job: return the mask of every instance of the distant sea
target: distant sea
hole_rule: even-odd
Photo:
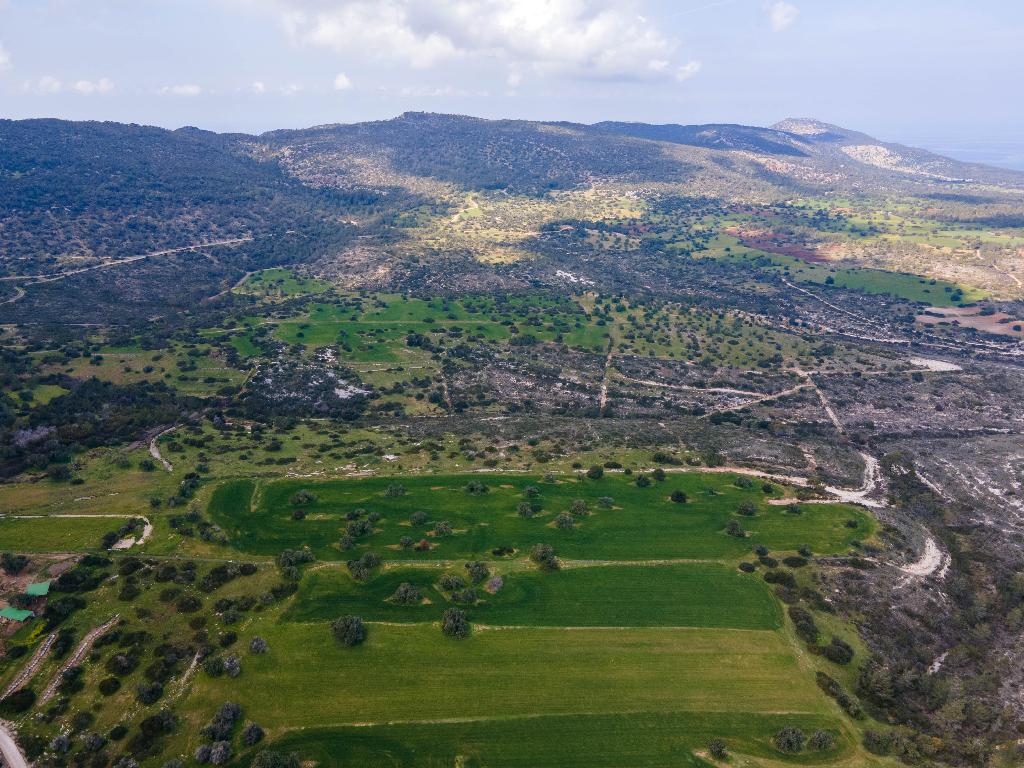
[[[933,137],[914,137],[898,138],[899,143],[928,150],[941,155],[966,162],[981,163],[1011,169],[1024,171],[1024,137],[1017,139],[1001,139],[981,141],[952,140]]]

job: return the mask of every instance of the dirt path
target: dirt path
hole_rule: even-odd
[[[22,281],[33,284],[56,281],[74,275],[131,263],[148,258],[167,255],[210,247],[238,244],[254,240],[250,235],[245,237],[221,240],[195,244],[187,246],[151,252],[132,256],[120,259],[107,259],[99,263],[87,266],[59,272],[34,275],[13,275],[0,277],[4,281]]]
[[[175,430],[176,425],[162,431],[153,437],[149,443],[149,453],[154,459],[161,463],[165,470],[169,472],[173,472],[173,465],[163,457],[159,449],[158,442],[159,438]]]
[[[607,402],[609,377],[613,356],[612,342],[609,342],[609,346],[604,365],[604,370],[599,398],[599,416],[603,416],[605,411]]]
[[[0,720],[0,756],[2,756],[4,765],[10,768],[29,768],[29,763],[21,752],[14,739],[12,733],[4,722]]]
[[[938,573],[939,578],[943,577],[948,567],[947,555],[941,550],[933,537],[929,534],[925,542],[925,548],[920,558],[916,561],[900,567],[900,570],[912,577],[923,578]]]
[[[119,621],[119,614],[116,614],[104,624],[89,631],[82,640],[72,656],[62,665],[39,699],[40,704],[47,702],[55,693],[64,673],[72,667],[77,665],[89,650],[96,639],[111,629]]]
[[[38,670],[40,664],[45,657],[49,652],[57,636],[57,633],[51,633],[41,645],[37,648],[28,664],[12,681],[5,690],[0,698],[4,698],[20,688],[24,687],[35,674]]]

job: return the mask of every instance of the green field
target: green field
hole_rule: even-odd
[[[728,712],[826,714],[832,710],[810,676],[801,670],[786,638],[777,632],[700,629],[655,629],[529,628],[478,630],[468,639],[455,643],[431,625],[370,625],[366,642],[353,650],[334,642],[327,623],[300,624],[260,621],[251,627],[270,641],[270,652],[247,660],[246,674],[233,681],[202,678],[197,680],[193,703],[209,710],[235,695],[247,703],[247,716],[276,728],[466,718],[515,717],[561,714],[618,714],[628,712]]]
[[[102,517],[74,517],[33,516],[29,517],[0,517],[0,548],[6,551],[29,552],[68,552],[99,549],[103,535],[112,530],[117,530],[126,520]]]
[[[868,538],[873,530],[870,517],[856,507],[836,504],[804,505],[802,515],[791,515],[783,506],[767,505],[760,484],[746,491],[735,486],[729,474],[679,473],[641,489],[625,475],[606,475],[601,481],[565,479],[549,484],[528,476],[461,475],[404,478],[405,495],[387,498],[385,489],[395,481],[384,478],[351,479],[317,483],[288,480],[263,484],[255,508],[251,509],[242,483],[233,482],[216,490],[208,512],[228,533],[234,546],[246,553],[273,555],[285,548],[309,546],[320,560],[348,559],[372,548],[387,559],[437,560],[488,557],[495,547],[513,547],[522,557],[535,543],[551,543],[561,558],[595,560],[638,560],[679,558],[736,559],[749,554],[755,543],[777,550],[793,550],[805,544],[818,554],[844,552],[852,540]],[[359,509],[382,514],[370,535],[360,538],[352,551],[344,552],[337,546],[347,526],[346,514]],[[552,521],[578,497],[586,501],[591,513],[569,530],[556,529]],[[520,518],[515,510],[529,484],[538,487],[541,511],[531,519]],[[293,520],[290,499],[300,489],[311,489],[317,500],[304,506],[306,519]],[[429,541],[431,548],[422,552],[397,546],[403,536]],[[750,536],[738,539],[724,533],[728,521],[739,519]],[[738,518],[735,512],[743,500],[759,504],[758,516]],[[490,491],[476,497],[463,489],[471,480],[484,480]],[[691,499],[685,504],[673,504],[668,497],[674,489],[683,489]],[[453,535],[433,536],[433,523],[449,521]],[[425,511],[428,522],[421,526],[410,525],[410,514]],[[599,498],[612,497],[614,508],[601,509]],[[847,521],[856,521],[856,528],[847,527]]]
[[[502,575],[503,585],[494,595],[478,587],[479,602],[465,607],[469,619],[490,625],[671,627],[682,626],[751,629],[775,629],[781,625],[781,614],[765,583],[756,575],[744,574],[731,567],[712,564],[572,568],[551,573],[517,570]],[[449,569],[399,568],[384,571],[364,585],[352,579],[342,568],[316,569],[306,575],[295,603],[286,611],[285,620],[302,621],[332,619],[345,614],[357,614],[370,621],[407,622],[439,621],[443,610],[451,604],[436,583],[443,572],[465,575],[465,570],[457,566]],[[418,586],[429,602],[419,605],[400,605],[388,600],[402,581]]]
[[[723,738],[732,749],[750,755],[779,758],[776,752],[765,746],[771,735],[786,725],[795,725],[807,732],[838,727],[836,719],[812,715],[792,715],[660,712],[599,715],[552,715],[427,724],[406,724],[304,729],[287,732],[275,744],[284,751],[296,750],[322,767],[357,766],[364,768],[449,768],[454,765],[470,768],[540,768],[547,765],[563,768],[620,768],[625,765],[655,768],[683,768],[691,766],[707,768],[709,764],[692,753],[704,749],[711,738]],[[827,764],[850,754],[849,744],[845,739],[834,753],[808,755],[790,760],[798,764]]]

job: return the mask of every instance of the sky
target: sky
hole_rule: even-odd
[[[409,110],[545,120],[771,124],[786,117],[812,117],[891,140],[933,148],[955,156],[1024,168],[1024,57],[1024,2],[1017,0],[481,0],[0,0],[0,117],[90,119],[256,133],[271,129],[389,118]]]

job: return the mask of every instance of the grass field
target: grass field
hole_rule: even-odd
[[[6,551],[27,552],[69,552],[98,549],[104,534],[121,526],[125,520],[102,517],[78,517],[74,518],[46,516],[32,517],[0,517],[0,547]]]
[[[490,625],[671,627],[682,626],[751,629],[773,629],[781,626],[781,612],[762,579],[727,566],[711,564],[687,564],[666,566],[624,566],[574,568],[551,573],[519,569],[503,575],[503,587],[495,594],[488,594],[480,585],[478,603],[464,607],[470,619]],[[443,610],[451,604],[436,583],[444,571],[465,576],[465,569],[458,566],[449,569],[397,568],[385,571],[364,585],[354,580],[341,568],[311,570],[304,579],[297,600],[285,614],[285,620],[304,621],[332,619],[345,614],[355,614],[372,621],[405,622],[439,621]],[[388,601],[402,581],[418,586],[429,602],[419,605],[402,605]]]
[[[212,497],[208,512],[228,533],[234,546],[245,553],[273,555],[285,548],[309,546],[320,560],[348,559],[369,548],[389,559],[437,560],[488,557],[494,547],[513,547],[522,557],[534,543],[551,543],[561,558],[580,559],[640,560],[673,558],[736,559],[748,554],[757,542],[776,550],[793,550],[805,544],[818,554],[844,552],[852,540],[868,538],[873,530],[870,518],[857,508],[844,505],[804,505],[802,515],[791,515],[784,507],[767,505],[760,484],[744,491],[733,484],[735,478],[726,474],[680,473],[641,489],[625,475],[607,475],[599,481],[569,479],[543,484],[538,477],[462,475],[403,478],[404,496],[386,497],[391,480],[382,477],[313,483],[293,480],[270,482],[261,487],[255,508],[250,510],[243,480],[218,488]],[[342,552],[337,543],[345,533],[348,513],[360,509],[381,514],[370,535],[361,538],[351,552]],[[552,521],[577,498],[585,500],[591,512],[568,531],[556,528]],[[538,486],[541,511],[532,519],[522,519],[516,511],[526,486]],[[313,492],[317,501],[304,506],[306,518],[293,520],[290,497],[303,488]],[[421,552],[397,546],[401,536],[428,541],[432,548]],[[738,518],[735,511],[744,500],[759,504],[758,516]],[[490,491],[477,497],[463,490],[469,481],[484,479]],[[738,539],[725,533],[727,522],[738,519],[750,536]],[[435,537],[431,528],[438,521],[449,521],[454,534]],[[668,497],[674,489],[683,489],[690,498],[686,504],[673,504]],[[410,514],[425,511],[428,521],[422,526],[410,525]],[[602,509],[598,499],[612,497],[613,509]],[[847,521],[856,521],[856,528],[847,527]]]
[[[796,725],[806,732],[837,727],[837,720],[821,716],[756,714],[659,712],[600,715],[557,715],[428,724],[403,724],[295,730],[287,733],[275,742],[283,751],[296,750],[322,767],[357,766],[364,768],[449,768],[454,765],[470,768],[540,768],[545,765],[566,768],[620,768],[624,766],[644,766],[650,768],[680,768],[710,765],[692,753],[704,749],[712,738],[723,738],[732,750],[767,758],[779,756],[765,746],[771,735],[786,725]],[[792,762],[819,765],[839,760],[851,752],[845,739],[834,753],[807,755]]]
[[[768,713],[779,711],[824,715],[831,709],[809,675],[801,671],[788,641],[778,632],[699,629],[587,629],[529,628],[478,630],[469,638],[455,644],[432,625],[370,625],[366,642],[353,650],[335,643],[327,623],[299,624],[261,621],[250,628],[268,639],[270,652],[247,660],[246,674],[233,681],[202,678],[197,680],[193,703],[209,710],[235,695],[247,702],[248,717],[277,728],[323,725],[562,714],[697,711]]]

